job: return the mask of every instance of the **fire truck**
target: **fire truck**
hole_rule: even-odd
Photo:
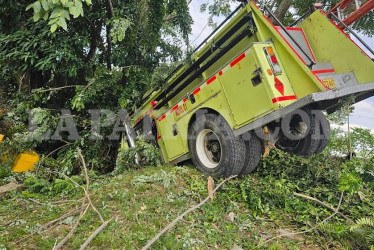
[[[374,53],[363,41],[359,40],[367,49],[367,54],[347,35],[346,30],[353,35],[357,35],[347,26],[374,7],[374,1],[368,1],[351,14],[344,16],[342,11],[352,0],[344,0],[326,14],[317,4],[310,13],[301,17],[288,27],[284,26],[266,6],[261,10],[254,2],[244,3],[240,6],[194,51],[191,64],[179,66],[165,81],[165,86],[153,91],[144,98],[142,106],[126,120],[126,136],[128,145],[133,147],[137,137],[142,136],[156,144],[160,151],[164,162],[176,165],[191,158],[194,165],[205,174],[217,177],[248,174],[254,170],[267,148],[274,146],[287,152],[307,157],[322,152],[329,142],[330,136],[330,125],[325,115],[336,111],[341,105],[341,100],[348,98],[354,103],[361,101],[374,95],[374,63],[368,53]]]

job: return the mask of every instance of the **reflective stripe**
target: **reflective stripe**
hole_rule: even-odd
[[[244,59],[246,55],[245,54],[244,52],[243,54],[242,54],[232,62],[230,64],[231,68],[232,67],[238,63],[243,59]]]
[[[324,70],[316,70],[312,71],[313,74],[317,74],[330,73],[335,73],[335,70],[333,69],[326,69]]]
[[[287,96],[279,97],[272,99],[272,102],[275,103],[282,101],[297,100],[297,98],[294,94],[293,96]]]
[[[197,89],[193,91],[194,96],[195,95],[200,92],[201,88],[200,87],[198,88]]]
[[[166,114],[163,115],[163,116],[159,118],[159,122],[163,121],[162,120],[166,118]]]
[[[216,80],[216,76],[214,76],[207,81],[207,85],[208,85],[214,81]]]

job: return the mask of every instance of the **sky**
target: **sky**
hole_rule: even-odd
[[[214,0],[193,0],[190,4],[190,13],[194,21],[192,28],[192,33],[190,39],[191,44],[196,46],[200,44],[211,32],[212,28],[207,25],[208,19],[208,13],[200,13],[200,5],[206,3],[212,3]],[[360,102],[354,105],[355,109],[354,113],[351,115],[350,119],[351,125],[359,127],[368,128],[374,131],[374,97]],[[359,34],[362,39],[374,50],[374,38],[366,36]],[[360,45],[356,38],[352,37],[352,38],[366,53],[370,55],[370,54],[364,47]],[[225,18],[215,18],[214,21],[219,23]],[[238,4],[233,4],[231,8],[233,11]],[[374,55],[371,55],[373,59]]]

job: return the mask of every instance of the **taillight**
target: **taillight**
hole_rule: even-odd
[[[274,86],[284,97],[284,86],[282,82],[275,76],[274,77],[274,82],[275,82]]]
[[[272,71],[275,74],[273,75],[278,75],[282,73],[282,71],[277,58],[274,51],[272,47],[267,47],[263,49],[265,50],[264,51],[271,67]]]

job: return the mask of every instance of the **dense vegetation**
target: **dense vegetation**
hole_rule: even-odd
[[[231,249],[235,244],[244,248],[277,249],[343,248],[362,249],[373,249],[374,239],[373,211],[374,207],[374,189],[373,152],[364,152],[358,157],[351,161],[336,156],[347,152],[347,139],[341,131],[324,153],[307,159],[294,156],[275,150],[266,158],[252,175],[234,179],[223,186],[212,201],[187,216],[155,243],[155,247],[196,248],[214,247]],[[148,167],[123,169],[115,176],[100,176],[89,170],[91,197],[105,219],[114,218],[110,225],[92,242],[91,247],[125,248],[134,247],[140,248],[174,218],[203,199],[208,195],[206,178],[192,166],[179,167],[170,166]],[[27,174],[25,182],[26,189],[22,193],[12,192],[0,204],[0,218],[4,226],[0,231],[0,246],[11,247],[25,247],[52,248],[56,240],[60,241],[75,223],[77,216],[70,216],[59,222],[55,223],[26,239],[22,239],[37,230],[44,224],[74,210],[79,206],[83,192],[75,187],[71,181],[53,173],[48,177],[39,172]],[[101,224],[94,212],[89,212],[82,219],[77,231],[67,243],[66,247],[77,248]],[[309,195],[339,210],[348,220],[338,214],[329,209],[314,201],[297,196],[297,194]],[[354,144],[354,149],[368,146],[373,147],[374,137],[370,135]],[[85,184],[84,173],[70,177],[81,185]],[[368,131],[358,129],[353,132],[352,137],[368,135]],[[15,177],[9,177],[4,181],[8,181]],[[341,204],[339,208],[339,201],[342,196]]]
[[[5,155],[0,164],[0,184],[11,182],[24,182],[26,189],[21,193],[14,192],[3,198],[0,204],[0,247],[11,247],[16,241],[37,229],[41,225],[76,207],[74,202],[61,206],[54,201],[79,199],[83,194],[63,174],[69,176],[81,185],[85,184],[78,153],[79,148],[85,157],[92,183],[94,202],[106,218],[113,217],[118,218],[92,243],[98,247],[106,246],[116,248],[133,244],[140,247],[178,214],[207,195],[205,178],[191,167],[175,168],[160,165],[159,153],[150,145],[140,141],[137,148],[125,151],[118,149],[120,141],[110,141],[107,137],[112,132],[110,127],[101,129],[101,140],[90,140],[92,130],[87,109],[117,110],[121,108],[135,111],[145,93],[155,87],[162,87],[162,80],[181,62],[188,59],[190,49],[188,37],[192,22],[188,9],[189,0],[143,0],[139,1],[99,0],[43,0],[37,1],[21,0],[17,1],[1,1],[0,18],[0,132],[7,137],[0,145],[0,155]],[[278,247],[276,240],[283,247],[332,247],[373,248],[374,172],[374,137],[368,130],[354,129],[348,138],[347,133],[335,130],[331,144],[323,154],[307,159],[292,156],[277,150],[264,160],[254,175],[230,181],[217,195],[214,201],[188,217],[183,224],[160,239],[158,246],[202,247],[206,246],[231,248],[235,244],[248,248],[269,246]],[[61,239],[69,230],[76,217],[71,216],[57,226],[56,230],[49,230],[20,243],[24,247],[52,248],[57,238]],[[81,139],[70,142],[68,134],[51,141],[40,135],[51,136],[59,123],[60,109],[71,109]],[[286,24],[305,12],[312,1],[258,1],[273,7]],[[11,166],[17,154],[26,150],[36,150],[42,157],[34,172],[23,174],[11,173]],[[325,223],[316,225],[334,212],[316,203],[295,196],[294,192],[307,194],[337,208],[342,191],[343,195],[340,211],[356,223],[352,225],[337,214]],[[78,247],[96,222],[93,214],[87,213],[80,229],[70,243],[69,247]],[[201,6],[212,17],[229,12],[231,1],[224,0]],[[264,243],[268,239],[279,234],[277,230],[284,228],[291,231],[310,230],[302,240],[287,237]],[[356,24],[356,29],[372,35],[373,11],[366,18]],[[145,156],[141,165],[133,165],[134,152],[140,152]],[[345,157],[350,150],[349,143],[358,156],[351,161],[346,161]],[[31,116],[37,128],[33,131],[27,131]],[[237,215],[234,221],[226,218],[231,211]],[[327,8],[338,1],[324,1]],[[288,11],[290,6],[294,7],[296,13]],[[135,217],[132,211],[139,211]],[[40,204],[33,202],[36,198]]]

